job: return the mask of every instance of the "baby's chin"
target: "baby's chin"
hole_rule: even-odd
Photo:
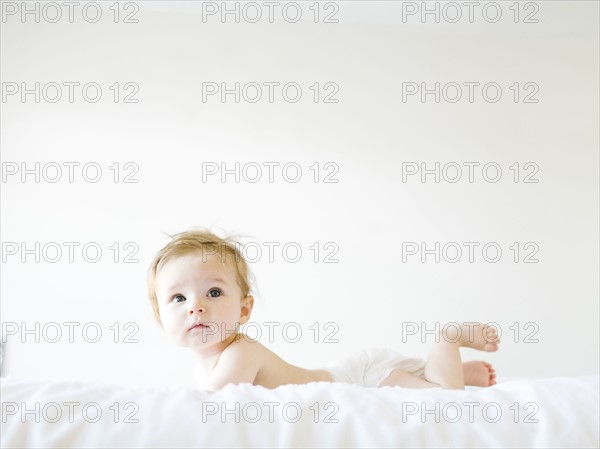
[[[185,346],[194,349],[206,349],[210,347],[225,343],[220,339],[218,335],[208,335],[201,331],[192,330],[187,334],[182,342],[182,346]]]

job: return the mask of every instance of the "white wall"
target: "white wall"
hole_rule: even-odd
[[[1,238],[3,244],[1,321],[8,338],[3,375],[87,379],[133,385],[190,384],[191,355],[166,341],[150,315],[144,275],[154,253],[167,242],[164,233],[176,233],[194,226],[207,226],[222,234],[243,234],[266,251],[252,266],[260,289],[253,317],[265,333],[262,341],[288,361],[314,368],[364,347],[386,346],[414,356],[424,356],[429,345],[401,331],[406,323],[461,321],[498,322],[504,332],[501,351],[487,356],[466,350],[463,358],[492,360],[500,377],[598,374],[598,4],[594,2],[537,2],[536,23],[522,23],[533,9],[523,10],[515,24],[509,2],[501,2],[502,18],[490,24],[477,9],[470,24],[466,5],[458,23],[402,14],[403,2],[338,2],[337,23],[313,23],[309,3],[302,3],[303,18],[297,24],[285,22],[278,8],[272,24],[265,18],[255,24],[209,16],[203,24],[201,2],[138,2],[137,23],[114,23],[108,2],[98,23],[86,23],[78,9],[71,24],[66,6],[57,24],[4,12],[2,26],[2,82],[46,86],[46,97],[54,97],[50,82],[99,83],[104,94],[98,103],[85,102],[78,87],[72,104],[63,85],[63,98],[55,103],[12,94],[3,99],[1,115],[3,164]],[[261,83],[299,83],[304,93],[297,103],[287,103],[277,89],[274,102],[220,101],[217,95],[202,102],[202,82]],[[201,180],[204,162],[299,164],[303,171],[299,183],[285,182],[279,169],[269,184],[266,169],[260,182]],[[416,175],[401,182],[405,162],[456,163],[466,169],[460,182],[420,182]],[[465,251],[459,263],[402,256],[403,242],[459,243]],[[462,84],[464,97],[456,103],[415,95],[402,102],[403,82]],[[14,164],[62,164],[64,176],[55,183],[7,174]],[[10,249],[24,241],[28,248],[54,241],[65,249],[60,261],[50,264],[51,250],[37,264],[32,253],[24,261]],[[267,257],[265,242],[298,243],[304,252],[298,263],[287,262],[278,250],[272,263]],[[499,83],[503,95],[497,103],[486,102],[479,87],[471,104],[463,82]],[[136,83],[138,103],[113,102],[113,83]],[[314,102],[310,85],[335,82],[337,103]],[[538,164],[537,183],[513,182],[511,166],[518,162],[523,177],[526,163]],[[137,164],[136,183],[113,182],[110,168],[117,161],[124,175],[127,162]],[[311,167],[316,161],[326,175],[325,163],[337,164],[336,183],[313,182]],[[53,338],[53,322],[59,323],[64,336],[55,344],[23,332],[38,323]],[[86,263],[79,249],[88,242],[97,242],[104,252],[98,263]],[[504,251],[497,264],[484,261],[480,248],[495,241]],[[80,332],[85,323],[97,323],[103,333],[99,343],[87,343]],[[497,183],[485,182],[480,168],[491,161],[501,166],[502,176]],[[97,183],[84,181],[80,168],[92,161],[104,170]],[[284,323],[299,324],[303,336],[294,344],[281,334]],[[327,241],[338,245],[337,263],[323,263]],[[122,263],[128,241],[138,246],[137,263]],[[528,241],[538,246],[537,263],[523,263]],[[536,103],[523,103],[527,82],[537,84]],[[337,343],[324,343],[328,321],[338,327]],[[264,322],[279,322],[273,343],[268,341]],[[473,183],[468,182],[465,162],[479,163]],[[70,264],[64,242],[80,243]],[[480,243],[470,264],[464,242]],[[65,162],[80,163],[70,184]],[[137,327],[137,343],[123,344],[124,336]],[[70,343],[65,322],[80,322]],[[520,261],[513,262],[512,243],[520,242]],[[519,102],[513,102],[513,83],[521,83]],[[316,241],[321,249],[317,264],[310,246]],[[116,242],[121,250],[117,264],[110,246]],[[317,344],[311,326],[317,321],[320,332]],[[46,165],[46,178],[54,177],[53,165]],[[121,329],[115,344],[113,322]],[[524,342],[535,331],[535,343]]]

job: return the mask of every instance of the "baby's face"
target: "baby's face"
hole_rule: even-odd
[[[252,297],[244,298],[236,279],[234,261],[228,260],[224,265],[219,256],[213,255],[204,255],[198,252],[173,258],[166,263],[157,274],[155,285],[161,321],[166,334],[178,344],[200,350],[213,348],[218,350],[219,345],[224,345],[225,340],[231,339],[238,329],[238,323],[243,324],[249,319],[252,307]]]

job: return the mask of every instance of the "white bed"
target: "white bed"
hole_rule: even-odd
[[[230,385],[219,391],[210,393],[187,388],[130,388],[82,382],[64,382],[5,378],[1,380],[2,409],[1,448],[32,447],[98,448],[107,447],[599,447],[599,376],[504,381],[491,388],[470,388],[466,391],[405,389],[401,387],[373,389],[344,384],[315,383],[304,385],[289,385],[270,390],[248,384]]]

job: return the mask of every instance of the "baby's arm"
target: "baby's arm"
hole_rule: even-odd
[[[211,373],[207,382],[203,382],[203,387],[211,391],[217,390],[230,383],[236,384],[243,383],[253,383],[257,375],[260,368],[262,357],[260,357],[260,345],[256,344],[250,344],[244,341],[239,341],[231,344],[225,349],[221,355],[217,364]]]

